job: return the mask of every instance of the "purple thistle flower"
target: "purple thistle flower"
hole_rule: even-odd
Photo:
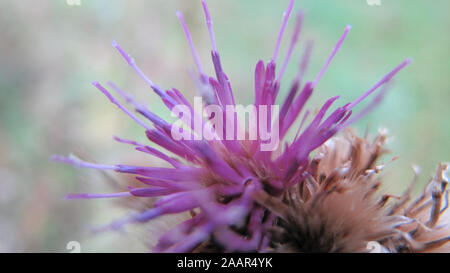
[[[167,162],[170,168],[126,165],[103,165],[86,162],[74,157],[53,156],[53,160],[70,164],[76,167],[108,170],[135,175],[137,180],[144,185],[139,188],[131,188],[126,192],[107,194],[70,194],[67,199],[111,198],[128,196],[145,197],[160,197],[151,209],[113,223],[108,228],[121,228],[124,224],[134,222],[146,222],[163,215],[192,211],[192,218],[175,227],[161,238],[154,251],[161,252],[188,252],[209,241],[214,241],[223,251],[265,251],[269,241],[269,234],[264,231],[274,225],[277,216],[255,201],[254,197],[261,191],[273,197],[280,197],[291,187],[303,181],[307,174],[311,153],[338,132],[368,112],[381,100],[383,90],[359,113],[352,117],[352,109],[381,86],[385,87],[394,75],[411,61],[405,60],[354,101],[339,107],[326,117],[326,113],[339,96],[328,99],[307,125],[306,123],[311,111],[304,111],[304,107],[324,73],[339,49],[351,28],[347,26],[324,65],[313,80],[303,83],[303,77],[308,65],[312,43],[308,43],[300,63],[299,71],[288,90],[287,96],[281,104],[281,110],[278,116],[270,116],[266,125],[270,126],[275,118],[279,120],[279,139],[285,144],[274,151],[261,150],[265,140],[259,134],[256,140],[230,140],[226,139],[202,140],[175,140],[171,133],[172,124],[159,117],[111,82],[106,85],[118,93],[139,115],[134,114],[119,102],[104,86],[97,82],[91,83],[98,89],[114,104],[145,129],[147,138],[164,149],[159,150],[142,143],[115,137],[118,142],[133,145],[136,150],[149,154]],[[299,11],[288,50],[277,74],[276,66],[279,50],[288,20],[292,12],[294,0],[291,0],[285,13],[272,57],[266,64],[261,59],[255,67],[255,106],[271,106],[275,104],[283,75],[298,41],[304,14]],[[214,36],[210,14],[206,2],[202,2],[212,46],[211,53],[215,76],[207,76],[198,58],[192,39],[181,12],[177,14],[185,34],[198,71],[198,87],[207,104],[219,105],[224,111],[227,105],[236,105],[230,82],[223,69]],[[114,40],[113,45],[125,60],[154,91],[170,110],[179,105],[185,105],[195,116],[203,113],[193,113],[193,107],[178,89],[164,90],[147,77],[132,58]],[[301,125],[293,141],[286,139],[287,133],[303,113]],[[212,122],[203,121],[202,126],[213,126]],[[193,124],[188,124],[192,129],[192,135],[196,134]],[[263,125],[258,118],[256,127]]]

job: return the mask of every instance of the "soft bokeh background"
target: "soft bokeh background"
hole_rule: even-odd
[[[81,6],[69,5],[65,0],[53,1],[0,1],[0,252],[68,252],[65,245],[70,241],[79,241],[86,252],[146,251],[142,236],[113,233],[92,234],[90,230],[125,214],[126,210],[113,200],[63,201],[63,195],[72,192],[112,192],[111,179],[96,171],[76,169],[49,161],[51,155],[73,153],[98,162],[152,164],[150,160],[126,145],[116,143],[111,139],[112,134],[144,141],[143,131],[90,85],[91,80],[112,80],[138,98],[146,101],[155,112],[168,116],[160,101],[112,48],[110,43],[114,38],[133,56],[144,71],[163,88],[177,87],[190,96],[194,95],[194,86],[188,73],[194,66],[185,38],[175,15],[176,10],[183,10],[204,65],[211,71],[208,37],[199,0],[153,0],[149,1],[81,0]],[[421,183],[426,183],[439,160],[450,160],[450,107],[450,59],[449,18],[450,4],[448,0],[419,1],[403,0],[390,1],[381,0],[381,6],[369,6],[365,0],[338,1],[298,0],[294,8],[306,10],[306,18],[300,44],[288,69],[283,86],[292,78],[306,38],[314,39],[315,44],[308,79],[315,76],[347,24],[351,24],[353,28],[343,46],[318,86],[309,107],[318,106],[327,98],[339,94],[341,104],[353,99],[376,82],[387,72],[407,57],[413,57],[413,63],[395,78],[395,84],[380,107],[355,125],[362,133],[368,124],[372,133],[382,126],[388,128],[392,138],[388,146],[400,159],[388,167],[386,175],[389,187],[396,192],[412,179],[411,162],[422,167]],[[259,57],[266,60],[271,56],[287,0],[209,0],[217,42],[223,61],[223,65],[231,80],[238,100],[243,104],[249,104],[253,97],[253,69]],[[286,50],[288,38],[284,40],[280,57]],[[293,23],[292,19],[285,34],[291,34]],[[117,181],[124,179],[111,174]]]

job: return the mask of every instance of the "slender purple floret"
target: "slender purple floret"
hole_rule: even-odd
[[[114,198],[131,196],[133,194],[129,192],[119,192],[121,193],[103,194],[86,194],[88,193],[82,194],[69,194],[65,196],[65,199],[69,200],[74,199],[95,199],[110,198]]]
[[[206,22],[209,34],[211,40],[212,48],[213,52],[217,52],[217,48],[215,40],[215,38],[212,27],[212,22],[209,10],[207,4],[206,5],[206,0],[202,0],[202,3],[204,11]]]
[[[382,88],[374,99],[365,107],[359,112],[348,120],[342,124],[341,129],[347,127],[347,126],[356,122],[363,117],[373,110],[377,105],[381,103],[384,97],[390,86],[390,82],[386,82],[382,87]]]
[[[378,88],[387,82],[392,79],[392,77],[412,61],[408,58],[398,66],[385,76],[371,88],[364,93],[358,98],[347,106],[346,108],[348,109],[352,109],[352,108],[363,100]]]
[[[311,54],[312,42],[307,42],[299,64],[298,72],[287,89],[278,114],[274,113],[265,121],[258,115],[255,126],[258,130],[265,127],[273,129],[274,121],[279,121],[278,135],[280,143],[272,152],[260,149],[267,141],[258,133],[256,139],[237,140],[235,131],[230,133],[234,139],[225,139],[227,129],[223,133],[224,138],[203,139],[198,137],[201,133],[192,121],[185,122],[190,139],[175,139],[171,132],[173,128],[180,130],[179,126],[166,121],[112,82],[106,84],[112,89],[139,114],[134,114],[118,101],[104,86],[97,82],[91,83],[114,104],[143,128],[148,141],[156,145],[114,137],[116,141],[129,145],[136,150],[152,156],[164,163],[166,167],[137,166],[124,164],[108,165],[87,162],[73,156],[53,156],[52,160],[83,168],[114,171],[134,176],[143,187],[131,187],[125,192],[101,194],[80,193],[67,195],[65,199],[130,198],[156,198],[153,207],[116,221],[99,230],[122,229],[126,224],[147,222],[163,215],[184,213],[188,219],[161,236],[153,252],[181,252],[200,251],[213,242],[226,252],[265,252],[270,242],[268,231],[276,224],[277,216],[267,207],[253,197],[261,193],[281,200],[292,187],[308,181],[311,153],[345,127],[357,121],[380,103],[393,77],[409,63],[410,59],[405,60],[355,100],[338,106],[329,114],[328,110],[337,102],[339,95],[330,98],[316,111],[305,109],[308,101],[343,42],[351,27],[347,26],[315,78],[306,82],[304,78]],[[278,73],[276,69],[276,61],[284,33],[295,1],[290,0],[285,12],[272,57],[267,63],[261,60],[257,62],[254,72],[254,106],[274,106],[280,90],[284,87],[281,82],[299,39],[304,13],[298,12],[290,44]],[[206,1],[201,0],[212,48],[211,53],[214,75],[208,75],[202,67],[188,28],[181,12],[177,13],[200,77],[195,77],[199,88],[199,94],[208,94],[207,105],[215,104],[222,109],[236,105],[231,83],[222,66],[213,31],[211,16]],[[175,88],[164,90],[147,77],[132,58],[114,41],[113,46],[125,60],[154,91],[171,112],[176,106],[185,106],[200,123],[200,130],[211,130],[215,125],[211,115],[205,118],[202,113],[197,113],[182,92]],[[245,123],[235,114],[231,117],[223,115],[224,126],[234,124],[241,129]],[[381,91],[361,110],[353,114],[353,108],[381,87]],[[301,117],[300,126],[294,129],[295,138],[288,138],[290,130]]]
[[[134,120],[140,125],[146,129],[148,130],[152,129],[149,126],[142,121],[135,115],[128,110],[113,97],[100,83],[96,82],[92,82],[92,86],[93,85],[98,89],[114,104],[118,107],[130,117]]]
[[[286,11],[286,12],[283,13],[283,21],[281,27],[276,43],[272,58],[271,60],[274,62],[276,62],[276,61],[281,43],[284,32],[294,4],[294,0],[290,0],[289,5]]]
[[[295,28],[291,41],[288,51],[282,65],[276,81],[280,82],[283,76],[288,64],[292,54],[298,41],[302,24],[304,14],[302,11],[297,14],[297,19]]]
[[[117,166],[109,165],[97,164],[83,161],[73,156],[65,157],[57,155],[55,155],[51,157],[51,160],[72,165],[75,167],[80,168],[89,168],[103,170],[117,170]]]
[[[290,87],[288,95],[285,99],[281,107],[280,113],[280,117],[284,117],[291,106],[298,91],[301,85],[301,82],[303,78],[305,72],[308,66],[311,52],[312,48],[312,41],[308,41],[307,43],[303,54],[299,65],[299,70],[293,82]],[[282,124],[283,126],[284,119],[280,119],[281,124],[280,125],[281,128],[283,128]]]
[[[136,71],[141,78],[153,89],[155,93],[163,99],[165,99],[173,102],[173,100],[165,94],[163,90],[146,76],[144,72],[137,66],[133,58],[130,57],[120,46],[116,41],[112,41],[112,46],[118,50],[118,51],[132,68]]]
[[[190,49],[198,70],[203,79],[206,76],[203,69],[198,55],[193,43],[191,35],[187,26],[185,22],[184,17],[181,11],[177,11],[176,14],[179,19],[188,42]]]
[[[312,88],[314,88],[317,84],[320,79],[323,75],[326,70],[334,57],[341,46],[343,42],[351,28],[351,26],[349,25],[347,25],[344,31],[344,32],[338,42],[333,49],[332,52],[327,60],[325,64],[320,71],[316,77],[312,82]]]

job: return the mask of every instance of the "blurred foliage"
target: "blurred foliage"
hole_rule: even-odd
[[[182,31],[175,15],[176,10],[183,11],[204,65],[211,71],[209,42],[200,3],[196,0],[109,1],[105,0],[82,1],[80,6],[68,5],[66,1],[0,1],[0,154],[0,251],[45,251],[66,252],[66,243],[73,240],[81,241],[83,251],[145,251],[140,236],[125,236],[115,233],[91,234],[91,228],[106,223],[126,213],[112,200],[66,201],[62,198],[68,192],[111,192],[111,185],[100,172],[81,170],[50,162],[49,155],[75,153],[99,162],[114,163],[151,161],[128,147],[112,142],[111,134],[145,141],[142,131],[89,84],[93,80],[112,80],[139,99],[147,101],[153,111],[169,117],[163,105],[110,46],[114,38],[132,55],[147,74],[163,88],[176,87],[189,96],[194,94],[195,87],[189,75],[193,62]],[[414,61],[395,78],[395,84],[380,107],[355,125],[362,134],[367,126],[372,134],[380,127],[388,127],[392,140],[389,145],[392,153],[385,161],[396,155],[401,158],[387,168],[386,179],[391,190],[397,191],[412,179],[411,162],[423,167],[422,182],[426,181],[439,161],[449,160],[450,114],[449,62],[450,58],[449,19],[450,2],[446,0],[425,1],[411,0],[381,1],[381,6],[369,6],[365,0],[305,0],[296,2],[295,9],[305,9],[306,15],[300,46],[295,52],[280,91],[281,97],[286,94],[286,87],[295,72],[306,39],[314,39],[314,46],[308,78],[315,77],[347,23],[353,26],[350,34],[320,83],[308,108],[318,107],[327,98],[339,94],[341,104],[355,98],[408,56]],[[258,59],[268,60],[271,55],[287,1],[263,0],[209,0],[217,42],[225,70],[230,77],[236,97],[243,104],[251,103],[253,96],[253,70]],[[291,19],[281,50],[281,58],[286,50],[293,24]]]

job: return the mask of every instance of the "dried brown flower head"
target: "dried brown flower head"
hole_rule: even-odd
[[[445,252],[450,250],[450,230],[448,213],[446,213],[448,190],[445,189],[448,182],[444,176],[447,165],[440,164],[434,177],[419,197],[412,201],[410,200],[413,187],[417,178],[417,174],[412,184],[402,196],[398,197],[387,194],[381,194],[381,178],[379,174],[385,165],[376,165],[378,158],[387,151],[382,148],[386,138],[385,133],[381,133],[371,142],[366,138],[360,138],[348,129],[343,136],[335,137],[320,148],[302,182],[292,188],[281,198],[275,198],[262,192],[258,193],[255,197],[257,201],[279,216],[278,226],[269,229],[273,250],[280,252],[368,252],[373,249],[370,242],[376,242],[382,252]]]

